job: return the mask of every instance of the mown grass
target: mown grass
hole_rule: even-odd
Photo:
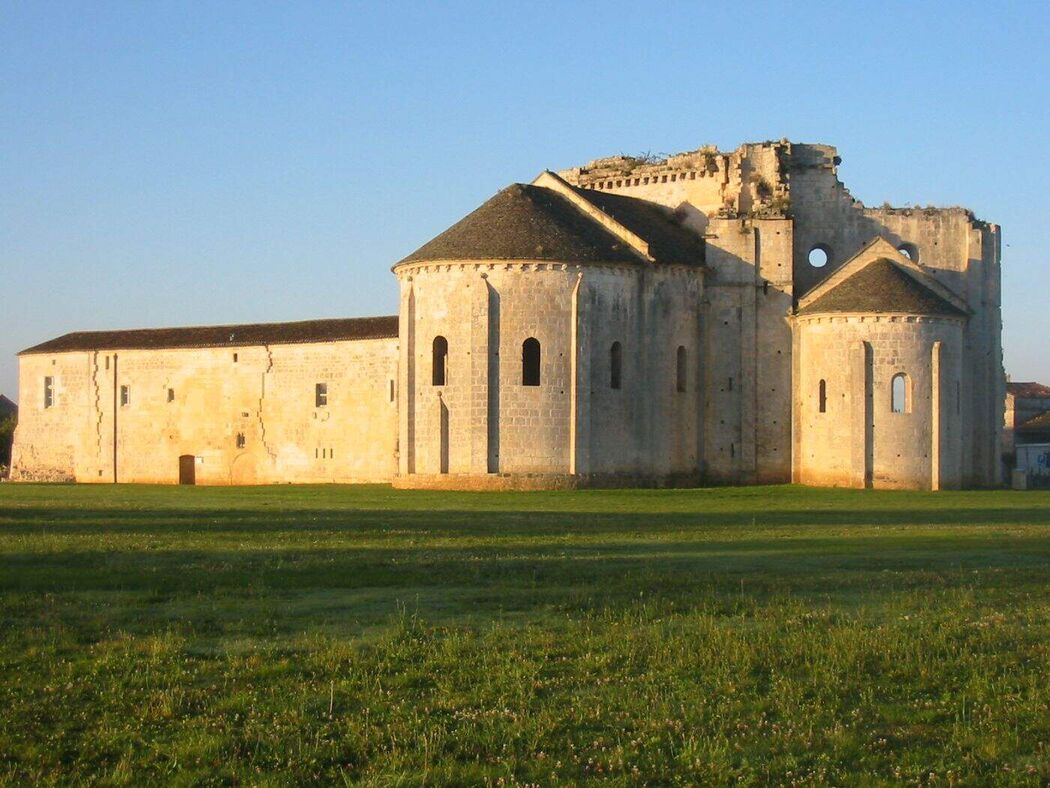
[[[769,488],[492,494],[401,492],[382,487],[227,488],[2,486],[0,490],[0,781],[23,783],[363,783],[368,784],[573,783],[596,777],[618,784],[806,783],[1041,784],[1050,779],[1050,494],[997,491],[926,494]]]

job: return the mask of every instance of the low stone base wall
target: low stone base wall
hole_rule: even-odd
[[[66,470],[53,468],[49,469],[45,468],[28,471],[18,466],[14,466],[10,471],[9,480],[13,482],[37,482],[60,483],[71,483],[76,481],[75,475]]]
[[[478,474],[412,474],[393,478],[393,488],[407,489],[486,491],[568,490],[592,488],[663,488],[700,486],[700,477],[695,474],[668,476],[657,476],[605,474]]]

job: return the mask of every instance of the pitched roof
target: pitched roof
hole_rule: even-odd
[[[1043,412],[1036,416],[1025,421],[1020,425],[1015,428],[1015,432],[1050,432],[1050,410]]]
[[[1008,393],[1013,395],[1017,398],[1050,398],[1050,387],[1036,382],[1007,382],[1006,386]]]
[[[311,320],[294,322],[128,330],[73,332],[21,351],[22,354],[92,350],[114,350],[240,346],[271,344],[293,344],[397,337],[399,317],[395,316]]]
[[[0,394],[0,418],[2,418],[12,414],[16,414],[18,411],[18,406],[12,401],[4,395]]]
[[[924,314],[963,316],[967,314],[923,284],[901,266],[885,258],[877,258],[809,304],[799,310],[799,314],[855,312]]]
[[[642,264],[644,260],[630,246],[574,205],[568,198],[550,189],[537,185],[514,184],[501,191],[463,219],[403,259],[399,263],[433,260],[545,260],[574,263],[604,262]],[[659,262],[702,262],[702,240],[687,230],[673,225],[673,220],[666,213],[653,211],[645,204],[628,207],[621,205],[617,208],[634,226],[628,228],[658,248],[653,257]],[[696,241],[690,246],[683,233],[693,237]],[[621,198],[638,204],[644,201]]]
[[[669,210],[663,206],[644,200],[596,190],[571,187],[574,192],[629,230],[648,242],[650,255],[659,262],[696,264],[704,261],[705,243],[703,238],[680,224]]]

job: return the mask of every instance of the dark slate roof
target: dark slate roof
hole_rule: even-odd
[[[1034,432],[1050,432],[1050,409],[1034,417],[1027,420],[1017,427],[1014,431],[1027,433]]]
[[[573,187],[576,193],[629,230],[644,239],[649,245],[650,255],[659,262],[673,262],[691,264],[700,264],[704,261],[705,245],[704,239],[678,222],[671,211],[663,206],[644,200],[611,193]]]
[[[897,313],[928,315],[966,316],[964,312],[921,283],[897,264],[885,258],[879,258],[858,271],[799,311],[800,314],[848,312]]]
[[[500,192],[463,219],[403,259],[400,263],[433,260],[544,260],[574,263],[604,262],[641,264],[642,260],[632,248],[578,208],[566,197],[548,188],[532,185],[514,184]],[[689,256],[678,256],[685,241],[679,235],[688,231],[667,226],[672,223],[666,214],[657,215],[647,208],[640,207],[629,213],[636,227],[629,228],[651,244],[655,240],[658,253],[652,255],[660,262],[702,262],[702,246],[692,248]]]
[[[114,350],[240,346],[271,344],[293,344],[397,337],[399,317],[395,316],[314,320],[278,323],[82,332],[70,333],[22,351],[22,354],[92,350]]]
[[[1013,395],[1017,398],[1033,398],[1037,399],[1050,398],[1050,387],[1036,382],[1007,382],[1006,386],[1008,393]]]
[[[16,404],[4,395],[0,395],[0,418],[3,418],[13,414],[17,414],[18,408]]]

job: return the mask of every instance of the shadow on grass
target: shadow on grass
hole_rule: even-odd
[[[1018,508],[861,509],[857,508],[803,510],[787,509],[761,509],[726,512],[630,512],[522,511],[347,509],[299,509],[276,511],[253,509],[140,509],[24,507],[0,509],[0,535],[30,535],[46,533],[77,535],[127,534],[252,534],[290,531],[341,533],[348,535],[367,533],[381,534],[417,532],[430,536],[532,537],[539,535],[574,533],[593,536],[638,533],[657,535],[686,529],[701,532],[705,529],[735,527],[784,528],[823,528],[831,526],[939,526],[1050,525],[1050,506]]]

